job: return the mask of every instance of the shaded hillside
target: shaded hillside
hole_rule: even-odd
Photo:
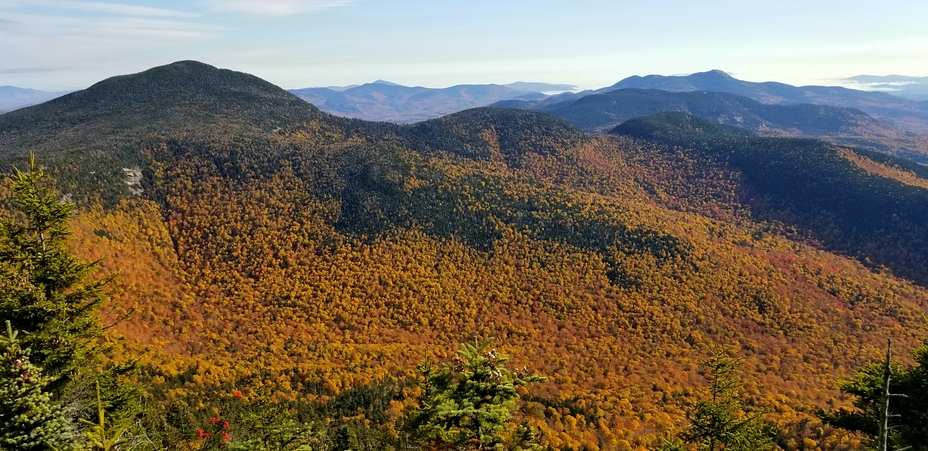
[[[883,92],[861,91],[838,87],[812,86],[797,87],[781,83],[773,82],[756,83],[739,80],[719,70],[715,70],[686,76],[665,76],[655,75],[629,77],[613,85],[610,89],[656,89],[677,92],[700,91],[719,91],[743,96],[768,104],[794,104],[807,103],[839,107],[857,108],[878,119],[889,121],[905,130],[922,134],[928,133],[928,104],[898,97]]]
[[[786,226],[809,231],[812,237],[830,250],[850,255],[874,267],[887,266],[895,273],[928,285],[928,189],[928,173],[924,166],[878,154],[859,153],[817,141],[774,138],[751,138],[740,135],[734,130],[681,113],[665,113],[629,121],[615,128],[612,133],[644,139],[670,146],[680,146],[696,152],[707,161],[738,171],[742,176],[743,204],[750,206],[755,217],[783,222]],[[904,174],[908,179],[895,175]]]
[[[409,126],[401,132],[409,148],[421,151],[443,151],[470,158],[493,158],[517,166],[526,154],[555,154],[562,150],[576,146],[588,140],[577,128],[562,120],[546,115],[518,110],[511,110],[495,108],[477,108]]]
[[[459,85],[441,89],[418,87],[408,87],[385,82],[375,82],[340,90],[325,88],[309,88],[290,90],[293,94],[329,113],[340,116],[376,121],[386,121],[398,123],[411,123],[430,119],[471,108],[485,106],[501,100],[518,98],[531,99],[545,97],[539,92],[525,91],[530,88],[539,88],[541,84],[522,83],[511,86],[495,85]]]
[[[60,103],[52,113],[71,119],[53,135],[42,128],[55,120],[32,108],[33,117],[0,124],[6,154],[16,156],[33,146],[61,178],[85,160],[71,148],[88,148],[120,164],[134,157],[144,178],[142,194],[116,192],[109,206],[96,204],[93,186],[74,176],[72,186],[87,198],[73,223],[75,251],[86,259],[102,258],[105,271],[120,270],[120,291],[104,309],[107,321],[137,311],[109,330],[118,360],[138,357],[156,405],[211,406],[206,391],[262,392],[296,402],[326,402],[354,387],[408,374],[425,358],[445,359],[455,343],[475,337],[497,337],[502,351],[514,354],[513,365],[546,374],[549,380],[531,392],[525,420],[540,427],[547,444],[556,449],[655,447],[665,431],[679,430],[685,404],[701,397],[697,362],[720,345],[743,357],[745,390],[779,422],[782,441],[813,436],[806,449],[854,449],[853,437],[819,425],[811,414],[815,408],[844,404],[833,382],[881,353],[887,337],[893,336],[901,354],[920,342],[928,292],[918,285],[808,244],[806,234],[756,219],[745,188],[759,176],[679,148],[616,135],[585,135],[562,120],[534,112],[483,108],[409,126],[335,118],[253,78],[193,63],[179,64],[113,80],[108,90],[134,99],[121,104],[100,92],[93,102]],[[813,164],[791,176],[803,183],[829,175],[828,167]],[[402,393],[382,401],[396,414],[412,401]],[[163,86],[170,95],[129,95],[137,86]],[[768,189],[771,205],[787,201],[791,192]],[[817,142],[781,140],[800,154]],[[868,195],[891,203],[904,198],[877,189]],[[117,148],[102,146],[114,137],[134,137]],[[794,169],[791,151],[783,150],[782,167]],[[694,128],[711,133],[723,125],[702,123]],[[214,79],[227,80],[227,90],[213,91]],[[893,185],[895,178],[875,177],[871,181]],[[134,122],[108,111],[137,114]],[[122,126],[116,135],[95,135]],[[350,413],[365,421],[363,408]],[[775,166],[780,154],[766,152]],[[174,416],[186,428],[188,417]]]

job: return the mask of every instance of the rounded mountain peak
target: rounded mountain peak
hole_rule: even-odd
[[[197,61],[181,61],[132,74],[116,76],[101,81],[84,90],[74,92],[42,104],[22,109],[3,115],[0,125],[9,130],[39,128],[54,130],[93,123],[106,128],[113,134],[132,134],[140,130],[167,134],[225,123],[240,123],[270,129],[306,122],[321,115],[318,109],[277,86],[250,74],[219,68]]]
[[[714,69],[707,72],[708,73],[713,75],[722,76],[728,78],[733,78],[730,74],[724,71],[718,69]]]
[[[183,101],[191,96],[214,95],[231,92],[246,92],[257,94],[280,96],[290,96],[286,91],[268,82],[250,74],[215,67],[198,61],[186,60],[152,68],[138,73],[112,77],[96,83],[86,90],[77,92],[83,96],[90,96],[104,98],[118,98],[122,100],[138,100],[176,96],[175,101]]]

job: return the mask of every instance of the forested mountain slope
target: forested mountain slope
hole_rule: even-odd
[[[352,387],[410,373],[424,357],[438,357],[470,337],[496,337],[514,360],[550,378],[531,394],[529,417],[554,448],[651,446],[683,420],[685,403],[701,395],[705,380],[696,371],[698,361],[719,345],[743,357],[746,391],[781,424],[781,443],[809,438],[823,449],[854,449],[854,438],[811,421],[813,409],[843,404],[834,381],[880,353],[887,337],[894,336],[902,353],[925,338],[924,242],[912,242],[904,249],[912,254],[889,262],[878,249],[923,233],[924,175],[887,160],[810,141],[757,139],[740,130],[729,136],[722,125],[699,124],[698,136],[670,121],[619,128],[624,135],[587,135],[560,119],[521,110],[476,109],[409,126],[346,120],[322,113],[288,93],[253,77],[189,61],[107,81],[53,102],[0,116],[0,145],[4,164],[20,160],[30,148],[57,175],[65,192],[81,203],[81,213],[73,220],[74,251],[120,273],[121,290],[105,309],[109,320],[135,308],[135,313],[110,329],[118,360],[139,356],[158,401],[199,405],[209,389],[269,390],[284,399],[324,401]],[[801,203],[795,190],[824,183],[855,183],[845,202],[885,203],[877,213],[899,213],[899,225],[890,239],[878,236],[896,219],[876,218],[857,229],[846,229],[845,204],[836,204],[820,218],[807,213],[832,197]],[[142,171],[141,193],[124,190],[123,167]],[[779,170],[789,170],[794,187],[779,189]],[[740,153],[742,142],[767,162],[759,163]],[[866,175],[847,163],[849,157],[870,165]]]
[[[212,67],[195,61],[183,61],[132,75],[112,77],[90,87],[41,104],[0,115],[0,163],[7,167],[27,149],[45,156],[46,163],[56,170],[62,190],[76,196],[101,195],[109,201],[130,194],[123,169],[144,167],[143,151],[168,135],[194,135],[207,140],[251,133],[264,134],[281,132],[317,117],[321,114],[317,109],[267,82],[251,75]]]
[[[819,141],[775,138],[753,138],[682,113],[664,113],[629,121],[615,128],[612,133],[641,138],[667,146],[685,146],[701,161],[730,168],[740,172],[743,196],[740,203],[751,208],[755,218],[780,222],[808,233],[827,248],[856,257],[877,267],[882,265],[923,285],[928,285],[928,229],[924,225],[928,219],[928,193],[925,189],[928,171],[924,166],[874,153],[837,147]]]

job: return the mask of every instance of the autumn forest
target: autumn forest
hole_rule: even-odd
[[[606,133],[590,134],[544,113],[494,108],[473,109],[408,126],[333,117],[258,78],[189,61],[112,79],[48,103],[0,115],[0,162],[5,173],[28,169],[30,151],[58,200],[72,205],[61,251],[89,265],[79,284],[101,283],[91,315],[100,331],[91,341],[98,355],[65,375],[76,382],[99,372],[109,379],[81,392],[124,428],[117,445],[90,449],[522,449],[597,450],[716,449],[864,450],[874,443],[870,427],[848,428],[834,412],[858,412],[865,394],[844,384],[881,361],[892,338],[896,379],[915,387],[928,370],[928,168],[884,154],[809,139],[771,138],[675,112],[631,120]],[[764,445],[709,444],[696,433],[706,400],[729,395],[733,423],[763,425]],[[500,437],[462,432],[475,419],[440,422],[465,385],[493,373],[497,384],[480,421],[499,425]],[[4,246],[21,244],[11,224],[23,223],[15,176],[3,184]],[[13,294],[25,265],[5,252],[3,290]],[[915,426],[928,412],[923,394],[898,406]],[[916,427],[895,443],[928,446]],[[3,294],[3,317],[27,303]],[[53,400],[79,396],[50,384]],[[97,424],[97,407],[79,414]]]

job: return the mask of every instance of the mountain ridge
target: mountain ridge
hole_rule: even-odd
[[[409,87],[391,83],[373,83],[336,89],[326,88],[312,88],[292,89],[290,92],[329,113],[339,116],[376,121],[385,121],[399,123],[411,123],[432,119],[466,109],[485,106],[503,99],[523,98],[527,99],[542,98],[544,94],[529,89],[545,86],[554,87],[559,86],[536,83],[517,82],[507,85],[487,84],[465,84],[442,88]]]

